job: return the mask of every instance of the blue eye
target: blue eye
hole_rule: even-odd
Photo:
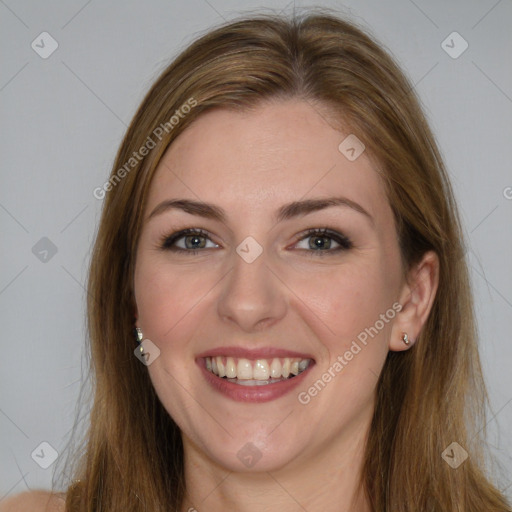
[[[307,231],[303,237],[299,239],[299,243],[309,238],[310,241],[306,250],[311,250],[311,255],[314,256],[318,255],[322,256],[350,249],[354,246],[349,238],[335,231],[330,230],[326,227],[321,229],[311,229]],[[332,248],[332,241],[339,245],[338,247]]]
[[[199,249],[204,249],[207,243],[201,239],[210,239],[207,233],[199,229],[189,228],[175,233],[169,236],[165,236],[160,247],[163,249],[172,251],[193,254],[197,254]],[[185,246],[180,247],[176,243],[183,239]],[[214,244],[215,247],[220,247],[216,244]]]
[[[200,229],[190,228],[163,237],[160,244],[161,249],[191,255],[199,254],[202,249],[217,248],[220,246],[210,240],[208,233]],[[296,244],[310,238],[308,246],[305,250],[309,252],[311,256],[322,256],[350,249],[354,246],[350,239],[340,233],[327,228],[317,229],[315,228],[303,233]],[[339,247],[332,247],[332,241]],[[209,241],[213,246],[206,247]]]

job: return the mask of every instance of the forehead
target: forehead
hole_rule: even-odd
[[[321,111],[304,101],[291,100],[285,102],[262,105],[252,111],[238,112],[221,109],[202,114],[172,143],[157,167],[150,190],[147,207],[149,211],[160,202],[172,198],[188,198],[222,205],[228,214],[274,212],[282,203],[304,199],[341,195],[361,204],[376,220],[390,214],[382,180],[364,151],[355,161],[350,161],[339,149],[340,143],[351,134],[349,130],[340,131],[329,124]]]

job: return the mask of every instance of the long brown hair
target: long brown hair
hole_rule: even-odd
[[[180,509],[185,491],[183,449],[179,429],[157,398],[146,369],[133,354],[134,297],[132,283],[136,250],[147,193],[157,164],[173,140],[205,111],[215,108],[247,110],[266,100],[297,98],[319,107],[325,106],[365,144],[366,148],[385,180],[386,192],[396,220],[404,273],[428,250],[436,251],[440,264],[439,285],[431,313],[415,345],[409,351],[389,353],[377,386],[377,400],[368,440],[361,482],[373,511],[503,512],[512,510],[500,492],[487,480],[482,448],[486,396],[477,348],[474,313],[460,220],[449,180],[432,134],[411,85],[390,56],[361,29],[324,10],[298,16],[259,15],[224,24],[196,40],[169,65],[148,92],[131,123],[121,145],[109,181],[97,191],[105,200],[92,258],[88,286],[88,318],[94,398],[88,432],[74,474],[75,483],[67,489],[68,512],[161,512]],[[442,452],[455,440],[470,455],[456,470],[443,460]]]

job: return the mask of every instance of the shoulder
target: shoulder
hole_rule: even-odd
[[[7,498],[6,498],[0,502],[0,512],[65,512],[65,494],[63,493],[56,494],[45,491],[30,491]]]

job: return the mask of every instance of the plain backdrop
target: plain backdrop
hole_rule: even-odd
[[[81,384],[84,341],[84,284],[102,203],[92,192],[106,180],[125,129],[147,89],[176,54],[206,29],[247,12],[303,10],[311,5],[278,0],[264,4],[247,0],[125,1],[75,0],[68,1],[0,0],[1,64],[0,68],[1,164],[0,215],[1,234],[0,303],[2,349],[0,385],[0,498],[29,488],[50,487],[54,470],[65,453]],[[314,4],[331,8],[368,28],[393,54],[415,86],[437,138],[451,177],[467,234],[467,256],[473,282],[483,364],[492,402],[488,425],[490,449],[499,462],[496,477],[500,488],[512,496],[512,226],[512,2],[508,0],[355,0]]]

